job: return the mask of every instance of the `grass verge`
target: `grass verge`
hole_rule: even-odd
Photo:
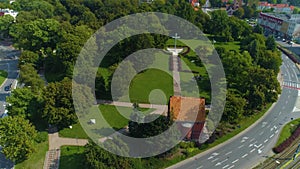
[[[84,164],[84,147],[80,146],[62,146],[61,149],[61,155],[60,160],[59,169],[81,169],[85,167]]]
[[[282,130],[280,134],[276,144],[275,147],[279,145],[285,141],[286,139],[290,137],[297,127],[299,124],[300,126],[300,119],[295,119],[297,120],[294,120],[285,125]]]
[[[42,134],[44,138],[45,136],[46,141],[44,141],[40,143],[36,144],[35,149],[36,147],[36,152],[35,152],[31,155],[29,159],[26,160],[21,163],[15,165],[15,169],[39,169],[43,168],[46,153],[48,150],[48,136],[47,132],[43,132],[39,134]]]
[[[6,78],[7,78],[8,74],[6,71],[2,70],[0,70],[0,85],[2,85]]]

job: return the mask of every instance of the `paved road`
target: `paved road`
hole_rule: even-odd
[[[227,169],[238,168],[240,169],[251,168],[260,162],[264,161],[268,157],[272,155],[272,151],[271,150],[276,142],[281,129],[287,122],[291,121],[291,118],[299,118],[300,114],[299,110],[300,104],[296,101],[300,95],[297,90],[287,88],[283,88],[282,92],[279,99],[265,115],[255,124],[242,133],[236,136],[232,139],[218,146],[196,156],[168,168],[201,169],[199,168],[208,169]],[[300,82],[298,78],[300,72],[293,63],[289,60],[287,56],[283,55],[282,54],[283,62],[281,69],[284,81],[289,81]]]
[[[8,77],[4,84],[0,86],[0,116],[4,113],[6,102],[5,102],[7,95],[8,97],[10,93],[6,91],[4,91],[4,87],[9,85],[15,81],[18,75],[18,72],[17,67],[18,61],[16,57],[14,56],[19,56],[20,52],[17,51],[13,49],[10,45],[11,44],[5,44],[1,42],[0,43],[0,70],[6,70],[8,73]],[[12,162],[6,159],[2,153],[0,153],[0,167],[1,169],[4,168],[6,169],[13,168],[13,165],[14,166]]]

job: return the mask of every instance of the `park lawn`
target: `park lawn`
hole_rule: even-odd
[[[90,118],[91,119],[96,119],[96,124],[97,124],[93,130],[98,130],[102,131],[97,133],[106,136],[112,134],[113,130],[106,130],[104,124],[101,123],[102,119],[101,118],[98,114],[100,109],[103,116],[110,126],[116,130],[119,130],[123,128],[128,125],[129,120],[130,116],[133,111],[134,110],[130,107],[124,107],[109,105],[100,105],[92,108],[90,112],[83,118],[86,120],[84,120],[73,125],[72,124],[72,129],[68,128],[59,131],[59,136],[62,137],[71,138],[88,139],[89,137],[86,132],[82,127],[83,126],[88,128],[92,126],[87,124]],[[138,109],[145,115],[150,113],[155,109],[140,108]],[[121,111],[122,115],[119,113]],[[90,131],[89,129],[88,132]]]
[[[45,134],[44,133],[42,134],[47,136],[46,139],[45,137],[46,141],[36,144],[35,149],[36,147],[36,152],[35,152],[26,160],[21,163],[19,163],[15,165],[15,169],[39,169],[43,168],[44,164],[45,157],[48,150],[48,135],[47,133]]]
[[[64,129],[59,131],[59,137],[73,138],[84,139],[88,139],[88,137],[86,133],[83,129],[81,125],[79,124],[81,123],[77,123],[73,125],[72,124],[72,129],[70,128],[64,128]]]
[[[8,74],[6,71],[2,70],[0,70],[0,85],[2,85],[6,78],[7,78]]]
[[[84,163],[85,163],[84,152],[84,147],[82,146],[62,146],[61,149],[61,154],[60,158],[59,169],[81,169],[85,168]]]
[[[295,130],[300,124],[300,119],[295,119],[297,120],[294,120],[285,125],[280,133],[279,137],[275,146],[275,147],[279,145],[284,142],[284,141],[290,137]]]
[[[129,96],[131,100],[131,102],[146,103],[159,104],[164,105],[168,104],[169,97],[173,95],[173,80],[172,76],[164,71],[156,69],[148,69],[146,71],[136,75],[131,82],[129,92]],[[157,89],[159,90],[154,90]]]
[[[240,50],[240,43],[239,41],[236,41],[232,42],[217,42],[214,44],[216,48],[217,47],[222,47],[226,49],[228,51],[233,50],[237,52],[241,51]]]

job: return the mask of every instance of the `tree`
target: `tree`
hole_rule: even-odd
[[[244,13],[245,13],[243,8],[238,8],[238,10],[237,10],[232,14],[238,18],[242,19],[244,15]]]
[[[25,86],[30,87],[32,90],[33,91],[37,93],[39,90],[43,88],[44,84],[44,82],[40,77],[35,69],[32,64],[25,64],[20,66],[20,79],[19,77],[20,82],[25,84]]]
[[[43,91],[43,99],[44,103],[43,110],[43,118],[49,123],[47,124],[55,125],[59,128],[67,127],[68,126],[75,123],[77,120],[73,104],[72,93],[72,83],[70,79],[66,78],[60,82],[50,83],[49,84]]]
[[[9,30],[14,21],[14,18],[10,15],[5,15],[1,17],[0,18],[0,37],[8,37],[9,35]]]
[[[39,68],[41,65],[39,61],[40,61],[40,59],[39,54],[28,50],[24,50],[24,52],[23,50],[19,59],[19,66],[22,65],[26,64],[30,64],[36,68]]]
[[[253,32],[255,33],[262,34],[263,34],[263,28],[259,25],[257,24],[254,28]]]
[[[16,163],[17,163],[21,162],[25,160],[35,151],[34,144],[34,140],[37,134],[35,128],[31,125],[29,121],[24,119],[22,116],[17,116],[13,117],[11,116],[7,116],[9,117],[1,118],[0,121],[0,144],[2,147],[2,153],[9,159]]]
[[[273,36],[268,36],[267,41],[266,39],[266,44],[267,50],[272,50],[273,52],[276,48],[276,44],[275,40]]]
[[[127,169],[134,168],[141,169],[143,168],[140,159],[129,158],[118,156],[107,151],[101,148],[101,147],[90,141],[87,145],[84,146],[85,150],[84,152],[85,156],[86,168],[93,168],[97,169],[110,168],[114,168]],[[114,139],[106,143],[108,144],[115,141],[119,142],[119,139],[118,141]],[[118,145],[117,145],[117,146],[121,147]],[[117,142],[113,143],[114,144]]]
[[[114,93],[112,93],[113,95],[113,97],[118,98],[127,94],[128,94],[129,91],[127,91],[129,83],[131,79],[136,73],[135,69],[133,68],[133,64],[129,61],[124,61],[118,68],[118,73],[117,71],[114,75],[113,81],[112,79],[111,89],[113,89]]]
[[[226,102],[222,118],[222,121],[232,123],[237,123],[239,120],[243,115],[246,104],[246,100],[243,98],[237,95],[234,91],[235,90],[230,89],[228,91],[227,89]]]
[[[29,113],[29,108],[31,101],[33,101],[34,96],[30,89],[26,87],[22,88],[18,88],[12,91],[12,94],[7,99],[8,104],[7,105],[8,114],[11,116],[21,116],[25,118],[27,118],[31,116],[30,111]]]

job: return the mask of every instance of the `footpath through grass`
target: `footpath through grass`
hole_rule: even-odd
[[[0,85],[2,85],[6,78],[7,78],[8,74],[6,71],[2,70],[0,70]]]
[[[295,119],[297,120],[294,120],[285,125],[282,130],[280,134],[276,144],[275,147],[279,145],[285,141],[286,139],[290,137],[295,130],[300,124],[300,119]]]
[[[35,152],[31,155],[29,159],[26,160],[21,163],[15,165],[15,169],[42,169],[43,167],[46,154],[46,153],[48,150],[48,133],[46,132],[41,132],[38,134],[42,136],[45,141],[44,141],[40,143],[36,144],[35,149],[36,147],[36,152]]]

